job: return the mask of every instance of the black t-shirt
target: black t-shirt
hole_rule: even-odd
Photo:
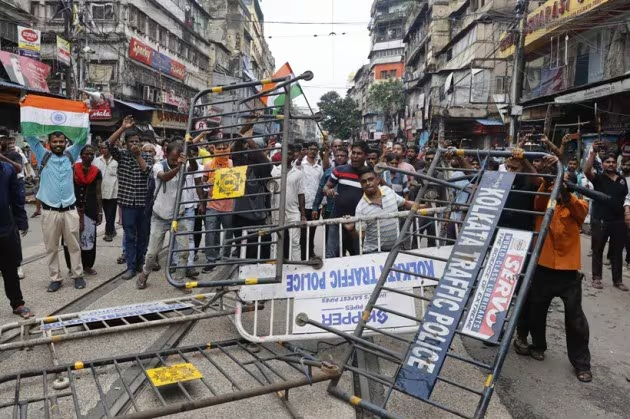
[[[2,153],[4,156],[13,162],[23,167],[23,161],[21,155],[16,151],[7,151],[4,153]]]
[[[610,196],[612,200],[604,202],[593,200],[593,205],[591,211],[591,218],[606,221],[622,221],[624,218],[624,211],[623,206],[625,198],[628,193],[628,188],[625,180],[622,176],[618,176],[614,181],[604,174],[596,174],[591,181],[596,191],[601,192]]]
[[[499,227],[518,229],[518,230],[533,231],[535,224],[535,215],[522,213],[511,211],[505,211],[505,209],[513,209],[530,211],[534,211],[534,203],[535,195],[531,194],[515,192],[518,191],[525,191],[536,192],[539,188],[531,182],[531,177],[516,175],[516,178],[509,193],[502,213],[498,223]]]

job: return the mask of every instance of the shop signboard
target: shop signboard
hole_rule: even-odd
[[[22,56],[32,58],[38,60],[40,59],[41,45],[41,31],[21,26],[17,26],[18,34],[18,45],[19,55]]]
[[[71,66],[71,46],[69,41],[67,41],[59,36],[57,36],[57,47],[56,51],[57,61],[67,66]]]
[[[170,76],[180,80],[185,80],[186,76],[186,66],[183,64],[161,53],[144,43],[135,38],[132,38],[129,45],[128,56],[132,59]]]
[[[542,38],[546,35],[577,17],[609,3],[612,0],[548,0],[537,8],[532,12],[528,14],[527,21],[527,33],[525,39],[525,47]],[[514,54],[514,35],[506,32],[500,37],[500,47],[499,54],[500,58],[505,58]]]
[[[5,51],[0,51],[0,60],[11,81],[29,88],[46,92],[50,92],[46,81],[51,71],[51,67],[39,61],[30,58],[9,53]]]

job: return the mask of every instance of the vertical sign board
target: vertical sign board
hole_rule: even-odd
[[[481,178],[444,273],[435,290],[432,300],[423,317],[423,321],[407,351],[406,355],[396,378],[396,387],[401,391],[413,397],[426,399],[430,397],[461,318],[472,288],[479,272],[514,180],[514,173],[506,172],[485,172]]]
[[[508,229],[499,229],[494,244],[471,302],[470,307],[462,327],[462,332],[470,336],[480,338],[490,342],[497,343],[500,336],[510,303],[526,258],[528,249],[533,237],[532,232]]]

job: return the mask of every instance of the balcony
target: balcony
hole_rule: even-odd
[[[429,35],[428,33],[427,26],[423,26],[410,38],[407,44],[406,54],[406,58],[405,60],[407,65],[413,62],[418,55],[426,45],[429,39]]]

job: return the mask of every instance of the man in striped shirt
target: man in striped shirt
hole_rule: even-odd
[[[379,220],[362,221],[358,227],[354,224],[344,224],[345,229],[357,237],[360,232],[363,236],[363,254],[384,251],[390,251],[394,245],[399,234],[398,229],[398,218],[392,216],[401,208],[410,209],[414,203],[396,194],[392,189],[386,186],[380,186],[380,177],[370,168],[365,167],[360,174],[360,183],[364,193],[362,198],[356,206],[355,216],[389,216],[389,218],[383,218]]]
[[[363,194],[359,180],[360,171],[365,167],[365,162],[369,149],[368,144],[362,140],[353,144],[350,157],[350,164],[336,166],[333,170],[331,176],[323,190],[324,193],[327,197],[335,199],[335,203],[331,218],[337,218],[347,216],[354,216],[357,203],[359,202]],[[339,225],[335,224],[330,224],[327,229],[326,252],[326,257],[329,258],[343,256],[345,250],[351,255],[355,255],[359,253],[359,245],[358,240],[345,229],[341,230],[341,244],[340,239]],[[342,247],[343,251],[340,250],[340,243]]]

